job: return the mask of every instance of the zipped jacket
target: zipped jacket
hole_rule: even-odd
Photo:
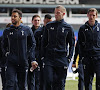
[[[41,50],[45,52],[41,54],[44,54],[45,58],[48,58],[46,59],[45,59],[45,63],[49,65],[62,66],[68,66],[69,64],[68,58],[69,59],[71,59],[73,54],[74,47],[75,41],[74,35],[74,31],[72,27],[63,20],[65,19],[63,19],[59,21],[53,21],[48,23],[45,28],[43,35],[42,42],[42,49],[44,50]],[[69,43],[69,48],[68,46]]]
[[[7,54],[5,53],[9,52],[9,55],[7,57],[8,62],[12,63],[16,65],[18,65],[24,67],[28,67],[28,56],[32,62],[33,61],[35,60],[35,48],[36,44],[34,36],[32,31],[30,27],[26,26],[25,26],[22,24],[21,24],[17,27],[16,27],[12,25],[8,28],[5,29],[3,33],[2,49],[4,54]]]
[[[98,56],[100,56],[100,24],[96,21],[95,20],[95,25],[92,27],[89,25],[88,20],[85,24],[80,27],[78,35],[79,42],[82,55],[85,57]]]

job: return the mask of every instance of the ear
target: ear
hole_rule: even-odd
[[[23,17],[20,17],[20,21],[22,18]]]
[[[62,14],[65,15],[65,13]]]
[[[96,15],[96,18],[98,18],[98,15]]]

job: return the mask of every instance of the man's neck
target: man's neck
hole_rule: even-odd
[[[39,27],[40,26],[35,26],[35,29],[38,29]]]
[[[13,26],[18,27],[21,23],[20,22],[15,25],[14,23]]]
[[[95,22],[89,22],[88,20],[88,22],[90,26],[94,26],[95,24]]]

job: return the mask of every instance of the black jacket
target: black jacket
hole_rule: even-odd
[[[73,54],[74,46],[75,41],[73,28],[62,19],[61,21],[53,21],[48,23],[45,28],[43,35],[42,42],[42,46],[44,53],[46,60],[45,58],[45,62],[47,65],[62,66],[68,66],[69,64],[68,59],[71,59]],[[69,43],[69,47],[68,49],[68,45]]]
[[[100,56],[100,24],[96,21],[95,20],[95,24],[92,28],[88,23],[88,21],[83,25],[81,26],[79,30],[78,37],[79,42],[81,51],[83,56],[86,57],[96,56]]]
[[[23,67],[28,67],[28,56],[32,62],[33,61],[35,60],[35,48],[36,44],[34,36],[32,31],[30,27],[26,26],[25,26],[22,24],[17,27],[15,27],[12,25],[8,28],[5,29],[3,35],[2,47],[4,55],[8,52],[9,52],[9,55],[7,57],[8,62],[10,62],[16,65],[19,65]]]

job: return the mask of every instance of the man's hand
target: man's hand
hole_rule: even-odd
[[[76,68],[76,64],[71,64],[73,65],[71,66]]]
[[[32,62],[31,63],[31,64],[34,70],[35,69],[36,69],[38,65],[39,64],[35,61],[34,61]]]

